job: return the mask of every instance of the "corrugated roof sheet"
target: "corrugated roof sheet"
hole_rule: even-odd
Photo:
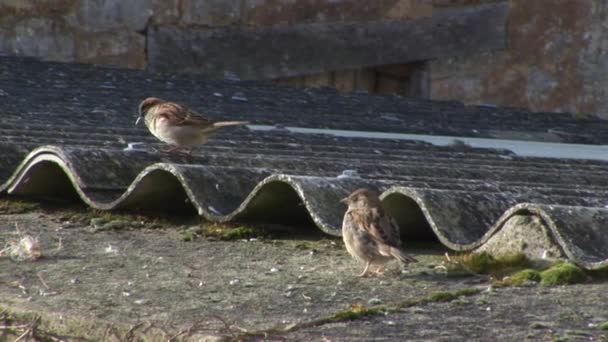
[[[434,233],[443,244],[455,250],[470,250],[489,240],[513,214],[534,214],[542,218],[551,237],[571,259],[588,268],[596,268],[608,263],[607,201],[608,195],[608,163],[600,160],[524,157],[505,150],[477,148],[456,141],[444,147],[416,140],[364,138],[290,132],[280,128],[262,131],[245,128],[224,129],[191,156],[158,152],[163,147],[142,127],[133,126],[139,100],[150,95],[181,102],[216,119],[246,119],[255,124],[365,131],[513,139],[595,144],[604,144],[608,136],[607,122],[598,118],[551,113],[532,113],[521,109],[463,105],[459,103],[400,98],[396,96],[359,93],[340,94],[330,89],[279,88],[268,83],[205,79],[200,76],[151,74],[139,71],[71,64],[49,63],[9,57],[0,58],[0,113],[4,119],[0,124],[0,173],[3,192],[33,196],[66,196],[75,193],[88,204],[99,209],[130,208],[195,208],[200,215],[214,221],[259,220],[266,222],[295,222],[310,218],[322,231],[338,236],[345,208],[337,201],[358,187],[369,186],[382,190],[384,203],[402,226],[405,240]],[[132,142],[144,142],[144,149],[124,149]]]

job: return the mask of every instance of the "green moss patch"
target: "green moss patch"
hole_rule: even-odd
[[[540,273],[541,280],[540,284],[545,286],[560,285],[573,284],[580,283],[586,281],[588,277],[584,271],[577,266],[569,262],[560,262],[541,272]]]
[[[329,319],[332,321],[338,321],[353,320],[361,318],[366,316],[370,316],[375,315],[381,312],[381,309],[377,307],[373,308],[366,307],[361,304],[353,304],[349,309],[337,312]]]
[[[455,293],[440,291],[434,293],[430,295],[429,300],[429,301],[434,302],[446,302],[451,301],[457,298],[458,297]]]
[[[495,279],[500,279],[495,282],[496,285],[510,285],[519,286],[535,282],[545,286],[573,284],[584,282],[590,279],[604,279],[608,278],[608,267],[590,271],[586,271],[570,262],[559,262],[554,264],[548,268],[539,270],[531,268],[532,264],[523,254],[516,254],[497,256],[493,256],[485,252],[480,253],[470,253],[448,257],[448,274],[451,272],[465,271],[475,274],[489,274]]]
[[[601,330],[607,330],[608,332],[608,322],[605,322],[601,324],[597,327]]]
[[[499,276],[510,274],[516,271],[529,267],[530,263],[526,256],[520,253],[503,255],[495,257],[485,251],[480,253],[470,253],[454,256],[449,258],[448,267],[448,273],[453,272],[460,272],[463,270],[473,273],[482,274],[489,274]]]
[[[236,240],[248,239],[255,238],[263,238],[267,236],[267,233],[264,229],[255,227],[247,226],[237,226],[226,224],[211,223],[203,225],[202,230],[202,235],[206,237],[214,238],[225,241]]]
[[[90,232],[114,231],[136,229],[150,229],[177,228],[177,232],[180,228],[200,225],[200,217],[197,215],[173,215],[169,213],[150,213],[138,211],[110,210],[102,210],[90,208],[74,206],[57,206],[53,207],[45,205],[42,209],[52,214],[51,218],[66,228],[84,226]]]
[[[474,288],[466,288],[456,291],[457,292],[452,292],[440,291],[432,293],[429,297],[424,300],[430,302],[447,302],[452,301],[460,297],[470,296],[477,294],[482,290]]]
[[[507,285],[521,286],[527,284],[531,282],[540,282],[541,278],[540,271],[533,269],[526,269],[519,271],[510,275],[506,277],[502,280],[502,284]]]
[[[530,328],[533,329],[537,329],[535,330],[541,329],[545,329],[550,328],[546,323],[540,322],[533,322],[530,324]]]
[[[475,288],[466,288],[452,292],[435,292],[424,298],[410,300],[390,305],[380,305],[367,307],[361,304],[354,304],[349,309],[340,311],[331,316],[293,325],[285,329],[277,328],[272,330],[283,332],[294,331],[300,329],[339,321],[354,320],[365,317],[386,313],[394,312],[419,305],[422,305],[434,302],[449,302],[463,297],[470,296],[480,293],[482,290]]]
[[[82,209],[78,208],[64,208],[62,209],[54,209],[53,211],[61,224],[87,226],[91,232],[127,229],[135,228],[156,229],[169,226],[181,225],[188,223],[186,220],[192,221],[192,218],[178,217],[177,219],[163,216],[150,216],[138,213],[119,211],[109,211],[87,208]]]
[[[0,198],[0,214],[4,215],[13,214],[19,214],[28,212],[36,210],[40,208],[40,206],[38,203],[25,201],[21,200],[4,198]]]
[[[455,293],[457,297],[463,297],[475,295],[481,292],[481,289],[475,288],[466,288],[456,291]]]
[[[326,241],[339,239],[325,235],[315,228],[306,228],[274,224],[251,224],[244,225],[236,223],[218,223],[206,222],[202,224],[202,231],[201,235],[208,238],[213,238],[226,241],[249,239],[255,238],[268,240],[272,239],[274,243],[280,243],[281,239],[295,240],[299,241],[295,248],[304,250],[318,248],[320,243],[324,245]]]
[[[202,235],[202,227],[198,226],[194,226],[185,229],[180,232],[180,235],[182,240],[187,242],[195,240],[197,238]]]

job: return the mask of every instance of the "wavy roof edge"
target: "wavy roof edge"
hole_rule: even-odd
[[[342,212],[339,201],[354,188],[364,186],[379,187],[381,181],[352,177],[325,177],[299,176],[273,173],[265,169],[234,169],[223,167],[166,163],[156,163],[145,168],[122,193],[115,192],[112,199],[101,200],[96,197],[95,190],[86,188],[70,161],[59,147],[46,146],[33,150],[17,168],[6,182],[0,186],[0,191],[16,195],[43,196],[61,192],[75,192],[79,198],[91,207],[106,210],[121,208],[133,208],[152,207],[169,203],[192,208],[209,221],[222,222],[237,220],[276,219],[279,212],[289,216],[296,214],[309,216],[320,231],[339,237]],[[602,233],[604,223],[608,222],[608,209],[576,206],[529,203],[515,203],[498,200],[490,202],[498,204],[494,211],[502,215],[488,218],[494,221],[484,229],[471,229],[467,227],[448,227],[449,221],[444,220],[445,207],[460,205],[450,202],[450,196],[432,196],[436,190],[394,186],[385,190],[381,196],[389,211],[396,207],[401,208],[401,213],[393,213],[403,230],[406,242],[408,234],[422,233],[409,230],[414,229],[401,219],[405,216],[413,217],[422,215],[431,231],[442,244],[455,251],[468,251],[479,247],[490,240],[506,227],[506,221],[517,215],[536,215],[541,218],[548,234],[568,258],[587,269],[597,269],[608,265],[608,251],[600,246],[608,245],[608,237]],[[255,174],[260,181],[251,187],[244,198],[224,200],[222,193],[230,192],[222,182],[231,171]],[[55,181],[52,189],[38,185],[47,183],[49,172],[55,175],[63,174],[64,181]]]

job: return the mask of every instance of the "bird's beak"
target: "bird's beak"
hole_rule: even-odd
[[[348,204],[348,197],[344,198],[340,200],[341,203]]]
[[[136,119],[135,125],[137,125],[140,121],[142,117],[143,116],[138,116],[137,121]]]

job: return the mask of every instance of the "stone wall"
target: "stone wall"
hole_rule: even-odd
[[[112,64],[143,69],[147,65],[146,48],[146,32],[151,26],[210,28],[231,26],[240,27],[252,27],[320,22],[362,22],[386,19],[409,19],[430,15],[432,5],[423,0],[260,0],[43,0],[0,0],[0,54],[35,56],[46,60]]]
[[[413,21],[431,17],[435,11],[450,8],[470,8],[481,4],[508,3],[508,17],[506,23],[506,50],[471,51],[464,56],[435,58],[410,64],[386,66],[364,65],[346,70],[334,70],[277,78],[278,82],[308,86],[327,85],[346,90],[362,88],[372,91],[396,91],[406,95],[419,95],[439,99],[454,99],[467,102],[526,107],[540,111],[564,111],[594,113],[608,117],[607,79],[604,75],[608,69],[608,30],[604,24],[608,11],[608,4],[603,0],[362,0],[73,0],[0,0],[0,54],[36,56],[47,60],[110,64],[142,69],[151,64],[148,48],[150,32],[156,28],[210,30],[221,28],[252,29],[268,27],[334,23],[366,23],[395,20]],[[403,85],[402,80],[413,78],[423,81],[423,86]],[[402,70],[415,70],[411,74]]]
[[[146,0],[114,1],[60,0],[0,0],[0,53],[40,57],[45,60],[62,61],[74,61],[121,65],[129,67],[142,68],[146,66],[145,49],[146,36],[138,32],[145,32],[150,15],[152,1]]]
[[[507,29],[507,50],[476,54],[470,56],[432,61],[430,71],[431,97],[439,99],[456,99],[471,103],[489,103],[499,105],[524,107],[539,111],[565,111],[579,113],[593,113],[608,118],[608,77],[608,31],[606,24],[608,5],[605,0],[511,0]]]

